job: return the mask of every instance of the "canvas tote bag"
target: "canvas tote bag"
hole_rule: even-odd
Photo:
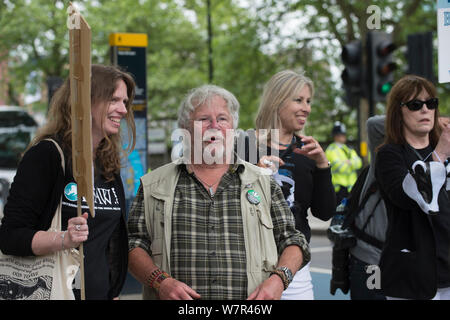
[[[0,252],[0,300],[74,300],[72,288],[72,283],[79,268],[80,263],[79,252],[75,249],[67,249],[43,256],[34,256],[22,257],[9,255],[5,255]],[[47,231],[57,232],[61,232],[61,220],[62,216],[61,212],[62,202],[61,198],[50,227]],[[64,155],[59,145],[53,139],[45,139],[53,142],[56,146],[61,156],[61,163],[64,173],[65,169]],[[61,237],[57,234],[57,241],[61,241]]]

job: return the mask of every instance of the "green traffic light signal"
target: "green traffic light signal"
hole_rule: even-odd
[[[390,82],[385,82],[387,83],[382,84],[380,89],[380,93],[384,95],[386,95],[388,94],[392,87],[392,83]]]

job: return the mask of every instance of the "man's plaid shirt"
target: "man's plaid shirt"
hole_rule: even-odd
[[[230,166],[230,170],[223,176],[213,198],[192,172],[188,172],[185,165],[181,163],[178,167],[181,172],[175,191],[173,207],[171,249],[170,259],[171,267],[170,273],[172,277],[187,284],[201,295],[201,299],[238,299],[242,300],[247,298],[246,255],[240,202],[241,194],[241,185],[238,170],[245,170],[243,165]],[[271,215],[273,222],[273,231],[279,254],[289,245],[297,245],[302,249],[303,257],[303,266],[310,261],[309,247],[304,235],[295,229],[294,218],[277,183],[271,178],[271,186],[272,200]],[[150,246],[151,242],[146,229],[142,186],[141,185],[132,204],[128,223],[129,233],[129,250],[139,247],[151,254]]]

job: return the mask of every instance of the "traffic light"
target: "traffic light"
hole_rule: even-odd
[[[348,105],[355,108],[359,106],[359,99],[362,94],[363,74],[362,51],[362,44],[360,40],[355,40],[348,43],[343,46],[341,55],[342,61],[344,65],[344,69],[341,76],[346,94],[345,100]]]
[[[424,33],[419,33],[408,35],[407,46],[408,73],[417,75],[425,78],[433,82],[434,81],[433,62],[433,45],[432,32],[428,32]]]
[[[393,86],[393,72],[397,66],[393,59],[392,52],[396,49],[396,45],[393,42],[392,35],[384,32],[372,31],[367,34],[367,51],[368,73],[367,77],[368,83],[368,98],[373,102],[385,101],[386,96]]]

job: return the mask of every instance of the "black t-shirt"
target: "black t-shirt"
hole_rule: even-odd
[[[121,209],[117,192],[117,187],[115,181],[106,182],[104,178],[100,176],[95,178],[94,185],[94,196],[95,218],[91,217],[88,205],[84,198],[82,201],[82,212],[89,212],[88,224],[89,230],[88,240],[83,244],[84,256],[85,287],[86,299],[94,300],[108,299],[108,291],[110,286],[109,279],[109,268],[107,256],[107,247],[113,232],[120,222],[121,213]],[[77,187],[73,177],[66,175],[63,199],[62,200],[63,230],[67,230],[67,223],[69,219],[77,215]]]
[[[278,155],[285,163],[274,176],[274,178],[280,186],[294,216],[296,229],[303,233],[309,243],[311,236],[311,230],[308,221],[308,209],[310,208],[313,215],[318,218],[325,221],[329,219],[334,215],[335,209],[335,195],[334,188],[331,182],[331,172],[329,168],[323,169],[317,168],[315,162],[307,157],[296,153],[292,151],[292,146],[285,150],[274,150],[268,147],[267,151],[268,155]],[[294,144],[298,138],[294,136],[293,140],[291,144]]]

